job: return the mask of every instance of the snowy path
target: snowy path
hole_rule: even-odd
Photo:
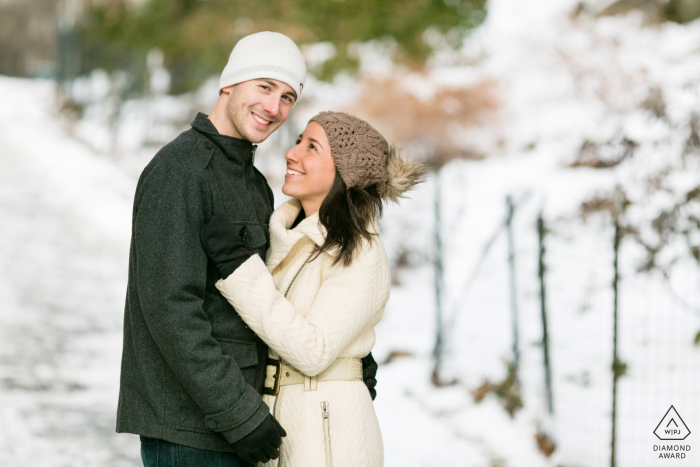
[[[19,104],[6,106],[0,115],[0,267],[0,292],[4,300],[0,313],[0,466],[136,465],[138,448],[135,437],[114,436],[121,338],[121,316],[123,307],[128,240],[130,192],[135,183],[60,133],[60,128],[46,110],[53,97],[50,85],[4,79],[0,83],[0,101]]]

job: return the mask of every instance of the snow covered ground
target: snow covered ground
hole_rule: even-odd
[[[392,261],[408,250],[408,267],[398,268],[391,300],[379,329],[375,355],[381,363],[396,351],[408,354],[381,365],[376,407],[384,435],[387,466],[544,467],[609,465],[612,382],[612,227],[609,213],[595,213],[585,222],[578,216],[582,201],[608,196],[620,184],[631,204],[623,218],[649,242],[657,240],[650,221],[698,185],[698,148],[683,155],[700,102],[700,24],[644,26],[640,15],[598,19],[585,12],[575,16],[575,0],[490,0],[488,21],[476,31],[462,55],[472,65],[451,65],[455,55],[442,55],[427,76],[406,75],[406,82],[427,89],[485,79],[495,82],[500,104],[499,118],[480,128],[464,129],[464,139],[490,158],[480,161],[453,161],[442,169],[440,180],[445,259],[445,305],[449,332],[442,378],[459,383],[435,389],[430,381],[435,306],[432,265],[434,176],[403,204],[387,209],[381,230]],[[52,83],[0,78],[0,207],[0,466],[139,466],[137,437],[114,433],[131,208],[137,174],[157,148],[138,146],[139,140],[165,141],[189,119],[201,96],[129,103],[123,114],[137,117],[145,107],[153,116],[168,115],[171,125],[154,126],[148,135],[138,134],[148,122],[129,117],[121,124],[117,138],[134,156],[116,160],[96,104],[75,127],[56,112]],[[671,265],[667,277],[636,272],[645,252],[626,236],[621,252],[619,356],[628,367],[618,386],[617,465],[633,467],[664,465],[652,448],[659,441],[651,434],[672,403],[693,433],[700,424],[700,358],[693,340],[700,329],[698,265],[684,253],[682,237],[670,237],[659,255],[662,263]],[[514,224],[521,385],[524,406],[512,420],[492,393],[477,405],[470,393],[485,381],[502,382],[512,346],[506,234],[500,227],[509,193],[518,203]],[[545,408],[535,221],[541,209],[549,230],[546,258],[554,404],[553,416]],[[301,113],[348,104],[356,90],[354,82],[339,81],[334,86],[309,83],[310,103]],[[587,144],[596,146],[602,159],[618,157],[626,139],[635,142],[634,155],[610,168],[571,167]],[[272,141],[256,162],[278,187],[282,143]],[[550,459],[539,453],[534,437],[539,428],[557,443]],[[693,448],[686,458],[670,461],[679,465],[700,465],[694,433],[684,441]],[[497,237],[478,270],[481,252],[496,231]],[[95,74],[92,88],[104,89],[104,75]],[[647,189],[653,179],[662,189]]]
[[[66,133],[52,107],[54,96],[52,83],[1,78],[0,97],[2,101],[0,144],[0,291],[4,301],[0,309],[0,466],[135,465],[139,447],[133,438],[114,436],[114,426],[121,346],[121,328],[130,228],[130,208],[135,181],[121,172],[112,162],[92,153]]]

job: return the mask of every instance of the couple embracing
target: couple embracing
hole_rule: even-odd
[[[142,460],[145,467],[235,467],[258,463],[283,466],[380,466],[383,462],[382,438],[372,403],[377,366],[370,353],[375,341],[374,331],[389,297],[390,273],[387,258],[378,236],[377,223],[385,201],[395,201],[424,177],[424,166],[403,160],[373,127],[352,115],[327,111],[314,116],[285,155],[287,170],[282,192],[293,198],[273,211],[273,195],[264,177],[253,165],[256,146],[284,123],[302,91],[307,71],[301,52],[287,36],[264,31],[238,41],[221,76],[219,100],[209,115],[197,114],[190,129],[162,148],[144,170],[139,180],[134,201],[117,431],[140,435]]]

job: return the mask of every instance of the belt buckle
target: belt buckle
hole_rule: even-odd
[[[279,392],[280,387],[281,371],[281,360],[271,359],[269,358],[267,359],[265,375],[267,380],[267,368],[271,366],[276,368],[276,372],[274,378],[274,383],[272,388],[264,386],[263,389],[263,394],[277,396]]]

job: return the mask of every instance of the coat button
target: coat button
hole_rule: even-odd
[[[214,420],[211,419],[207,421],[206,424],[210,429],[214,430],[217,426],[217,422]]]
[[[212,148],[212,147],[211,143],[207,141],[207,142],[204,143],[204,147],[208,150],[211,150]]]

